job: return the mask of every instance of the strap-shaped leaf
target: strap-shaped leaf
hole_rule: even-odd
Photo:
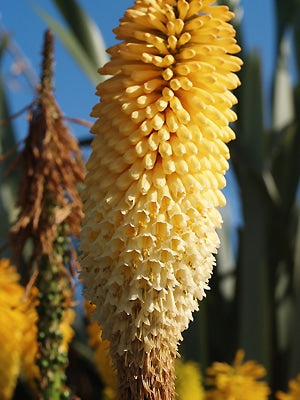
[[[294,36],[294,40],[293,42],[295,47],[294,48],[296,59],[298,72],[298,76],[299,78],[300,64],[300,41],[299,43],[300,37],[300,28],[299,24],[300,12],[300,3],[298,0],[297,5],[294,10],[293,29]]]
[[[281,51],[278,58],[277,66],[274,77],[273,117],[273,130],[271,146],[272,166],[272,173],[281,198],[281,206],[288,216],[292,208],[294,207],[296,194],[300,176],[300,140],[299,115],[294,111],[298,109],[300,102],[299,91],[294,92],[288,64],[289,58],[289,54],[286,52],[287,44],[283,39],[281,46]]]
[[[261,76],[261,63],[259,55],[255,52],[253,52],[244,57],[244,65],[241,74],[242,85],[238,92],[239,99],[238,110],[239,118],[237,132],[237,140],[231,144],[234,155],[235,162],[243,165],[247,164],[247,167],[260,176],[263,168],[264,146],[263,105],[263,100]]]
[[[7,243],[8,238],[7,238],[9,227],[14,215],[16,195],[17,175],[15,171],[7,175],[7,173],[11,161],[11,157],[0,162],[0,240],[0,248]],[[9,109],[6,94],[4,89],[2,77],[0,75],[0,119],[1,123],[0,130],[0,154],[4,156],[15,146],[15,138],[11,123],[5,124],[5,122],[9,116]],[[6,251],[0,254],[1,256],[8,255]]]
[[[73,32],[66,28],[61,25],[46,12],[35,4],[35,8],[37,12],[44,20],[53,31],[54,31],[65,46],[87,75],[94,85],[96,85],[102,80],[101,76],[97,71],[100,65],[93,60],[86,52],[82,46],[78,39]]]
[[[298,227],[295,239],[295,259],[294,257],[295,266],[293,276],[293,282],[294,304],[292,322],[293,323],[292,330],[291,349],[291,353],[290,376],[295,377],[299,373],[300,359],[299,333],[300,331],[300,317],[299,319],[300,311],[300,225],[298,222]],[[300,209],[298,212],[298,221],[300,221]]]
[[[75,0],[52,0],[64,18],[70,29],[82,47],[89,59],[98,67],[102,66],[107,61],[107,57],[103,38],[99,29],[95,22],[88,16]]]
[[[296,0],[276,0],[275,3],[276,7],[277,27],[277,48],[279,52],[280,45],[282,38],[288,27],[292,22],[295,14],[296,5],[298,1]],[[298,25],[299,21],[297,21]]]

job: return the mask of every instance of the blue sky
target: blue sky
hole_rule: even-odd
[[[56,57],[55,76],[56,96],[63,111],[67,116],[90,119],[89,114],[93,105],[98,101],[94,94],[95,90],[93,86],[60,42],[56,40]],[[0,21],[3,28],[9,31],[16,42],[30,62],[34,71],[39,77],[40,71],[42,41],[46,25],[32,8],[33,2],[28,0],[3,0],[0,4]],[[241,0],[243,11],[243,17],[242,24],[244,45],[246,49],[255,48],[262,55],[264,80],[267,88],[269,85],[274,56],[274,19],[273,0]],[[101,31],[107,47],[115,43],[114,35],[111,30],[118,25],[118,20],[123,16],[124,10],[133,4],[133,0],[112,0],[108,1],[80,0],[80,3],[91,17],[95,20]],[[33,100],[33,93],[31,88],[24,79],[15,80],[10,72],[13,61],[8,54],[4,61],[4,77],[8,85],[11,111],[15,113]],[[26,133],[25,114],[14,121],[19,138],[25,137]],[[51,0],[44,0],[40,2],[34,1],[54,17],[60,19]],[[73,133],[80,138],[88,133],[88,129],[72,125]]]

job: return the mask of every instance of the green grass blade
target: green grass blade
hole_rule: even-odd
[[[290,57],[288,50],[291,43],[283,39],[274,76],[273,111],[273,127],[269,145],[269,156],[272,161],[272,166],[271,171],[278,191],[282,209],[288,214],[294,206],[296,193],[300,176],[300,159],[299,155],[300,137],[300,132],[296,120],[300,117],[294,112],[300,104],[299,90],[295,92],[292,83],[292,79],[288,65]]]
[[[280,130],[284,128],[293,122],[295,114],[294,105],[294,97],[293,93],[292,80],[290,74],[289,65],[291,42],[288,38],[282,40],[280,47],[280,53],[277,59],[277,63],[274,76],[273,108],[273,128],[276,130]]]
[[[299,343],[300,321],[300,264],[300,209],[298,206],[298,227],[296,237],[295,251],[295,255],[294,259],[295,267],[293,274],[293,283],[294,303],[292,323],[292,327],[291,331],[292,333],[291,348],[291,361],[289,375],[292,378],[296,377],[296,375],[300,373],[300,348]]]
[[[297,191],[299,187],[300,173],[300,140],[299,115],[296,111],[300,105],[300,94],[299,87],[294,88],[292,84],[292,77],[290,73],[289,63],[291,56],[286,50],[291,43],[286,43],[284,38],[280,46],[274,78],[274,115],[273,119],[274,127],[271,139],[271,170],[279,195],[280,200],[274,209],[271,230],[273,234],[272,246],[270,253],[273,268],[276,268],[276,310],[277,342],[276,355],[278,367],[276,381],[283,378],[284,384],[300,372],[299,332],[300,294],[299,276],[300,272],[299,260],[299,201],[297,205]],[[296,49],[300,46],[295,41]]]
[[[276,22],[277,30],[277,47],[278,51],[279,51],[283,36],[285,33],[287,28],[292,22],[295,16],[296,4],[299,3],[298,0],[276,0],[275,2],[276,16],[277,24]],[[296,20],[298,25],[299,21],[297,20]]]
[[[238,110],[239,118],[237,122],[237,140],[231,144],[232,159],[240,191],[243,214],[243,225],[240,230],[239,247],[237,266],[236,297],[238,336],[238,346],[245,350],[247,358],[254,359],[263,364],[271,373],[272,325],[270,277],[268,267],[267,240],[267,228],[269,216],[269,196],[263,178],[265,150],[265,136],[263,112],[263,88],[261,78],[261,61],[259,56],[255,51],[244,57],[245,63],[241,72],[241,79],[243,83],[238,93],[239,99]]]
[[[248,55],[244,60],[245,63],[241,73],[241,79],[243,83],[239,91],[239,101],[238,110],[239,116],[238,125],[237,140],[232,143],[232,147],[237,157],[251,170],[256,174],[260,176],[263,168],[264,146],[264,140],[263,101],[261,75],[261,67],[259,55],[255,52]]]
[[[296,59],[298,71],[298,75],[299,77],[300,65],[300,41],[299,43],[300,37],[300,28],[299,24],[300,12],[300,4],[298,1],[297,5],[294,10],[293,28],[294,38],[294,44],[295,48],[294,48]]]
[[[61,25],[47,13],[39,7],[35,6],[37,12],[44,20],[50,28],[54,31],[65,46],[71,54],[81,67],[91,81],[92,81],[93,85],[97,85],[103,79],[97,71],[100,66],[101,65],[97,65],[89,58],[79,42],[71,31]]]
[[[0,241],[0,248],[8,243],[8,231],[11,223],[15,216],[15,207],[17,180],[17,174],[15,171],[7,175],[8,168],[11,162],[11,156],[0,163]],[[5,91],[4,89],[2,77],[0,75],[0,119],[1,123],[0,130],[0,154],[4,155],[16,145],[13,129],[10,123],[4,123],[9,116],[9,109]],[[0,256],[9,256],[8,250],[5,250]]]
[[[99,29],[95,23],[84,11],[75,0],[68,0],[67,2],[64,0],[52,0],[58,9],[63,16],[70,29],[86,53],[89,59],[98,67],[102,66],[107,60],[107,55],[105,51],[105,46],[103,38]]]
[[[268,199],[262,179],[255,178],[252,173],[245,169],[241,169],[238,174],[242,196],[244,225],[241,231],[237,278],[237,296],[239,327],[239,347],[245,349],[247,357],[261,362],[268,370],[271,375],[271,354],[272,338],[271,334],[272,320],[272,315],[270,309],[272,305],[270,300],[271,296],[271,280],[269,274],[267,263],[267,236],[266,227],[268,223]]]

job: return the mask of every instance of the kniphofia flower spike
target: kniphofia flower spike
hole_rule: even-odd
[[[91,114],[98,119],[91,130],[95,135],[83,194],[85,216],[81,238],[83,278],[86,298],[96,305],[95,318],[103,328],[103,337],[110,340],[111,354],[118,371],[120,399],[174,399],[174,361],[182,331],[186,329],[208,286],[219,241],[215,229],[221,225],[221,217],[216,207],[226,204],[220,189],[225,185],[224,174],[228,167],[229,152],[226,143],[235,137],[228,124],[237,118],[231,108],[237,100],[230,91],[239,85],[239,78],[233,73],[239,70],[242,63],[240,59],[232,55],[241,49],[236,43],[234,29],[228,22],[233,16],[226,6],[218,6],[211,0],[136,0],[134,6],[128,9],[114,33],[121,42],[108,50],[112,58],[99,72],[112,76],[98,87],[97,94],[102,98]]]

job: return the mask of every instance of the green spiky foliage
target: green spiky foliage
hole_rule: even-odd
[[[186,335],[188,340],[184,343],[184,351],[193,358],[200,359],[203,366],[217,359],[230,361],[237,348],[244,348],[246,357],[260,362],[268,369],[268,378],[274,396],[276,390],[286,388],[289,380],[296,377],[300,370],[300,350],[298,333],[300,328],[300,275],[299,198],[298,194],[300,170],[300,105],[298,76],[300,71],[300,31],[298,21],[300,10],[300,3],[292,0],[283,2],[279,0],[274,2],[277,28],[276,53],[272,83],[271,104],[264,100],[268,97],[262,77],[262,62],[260,54],[255,50],[248,51],[243,50],[242,57],[244,65],[240,74],[242,85],[236,92],[239,102],[237,106],[238,120],[235,125],[237,139],[230,145],[232,169],[238,187],[242,222],[238,229],[238,247],[235,255],[233,251],[232,216],[238,210],[231,210],[231,216],[224,214],[224,223],[221,235],[221,246],[218,256],[218,263],[212,281],[212,290],[206,302],[202,304],[194,325]],[[239,26],[235,25],[243,49],[243,41]],[[237,2],[227,1],[231,8],[238,7]],[[229,294],[223,289],[229,280],[230,284]],[[293,61],[295,68],[290,68]],[[195,353],[195,342],[198,349]]]

